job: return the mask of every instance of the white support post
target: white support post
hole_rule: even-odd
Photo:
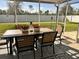
[[[59,15],[59,5],[58,3],[57,15],[57,23],[58,25]]]
[[[39,1],[39,16],[38,14],[39,25],[40,27],[40,0]]]
[[[57,9],[56,14],[56,27],[57,27],[59,16],[59,4],[55,5]]]
[[[66,11],[64,19],[64,31],[65,33],[66,23],[66,18],[68,10],[68,4],[69,6],[68,0],[66,6]]]
[[[78,24],[77,33],[76,37],[77,41],[78,44],[79,42],[79,36],[78,38],[79,32],[79,22]]]

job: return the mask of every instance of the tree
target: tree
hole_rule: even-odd
[[[49,10],[46,10],[45,13],[47,16],[49,14]]]
[[[31,14],[33,9],[34,9],[32,5],[29,5],[30,12]]]
[[[2,14],[2,10],[0,8],[0,16]]]
[[[69,3],[68,8],[67,14],[69,15],[72,15],[73,13],[73,9]],[[61,14],[65,15],[66,11],[66,5],[65,5],[61,8],[60,13]]]
[[[79,15],[79,10],[78,8],[77,15]]]
[[[6,10],[2,10],[2,14],[6,15],[4,14],[6,14]]]
[[[42,10],[40,10],[40,14],[42,14]]]
[[[25,11],[24,10],[20,10],[20,15],[24,15],[25,13]]]
[[[16,10],[16,14],[20,14],[21,8],[20,2],[21,3],[20,1],[13,2],[15,1],[11,2],[12,1],[8,2],[8,5],[9,9],[8,7],[8,12],[10,15],[14,15],[15,13],[15,8]]]
[[[15,11],[14,13],[14,3],[10,3],[9,1],[8,5],[9,9],[8,7],[7,13],[11,15],[14,15]]]
[[[11,15],[14,15],[14,22],[16,22],[16,14],[20,14],[21,7],[20,2],[19,0],[18,1],[14,0],[16,1],[9,1],[8,4],[9,7],[7,13]]]

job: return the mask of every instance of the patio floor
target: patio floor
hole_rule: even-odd
[[[79,44],[77,43],[76,42],[76,36],[73,35],[76,35],[76,32],[65,32],[62,37],[63,38],[62,45],[59,44],[59,41],[56,41],[55,44],[55,53],[57,54],[53,55],[54,54],[50,51],[52,51],[52,48],[51,47],[47,47],[43,48],[44,56],[45,57],[47,57],[48,58],[42,58],[45,59],[79,59]],[[0,59],[17,59],[17,56],[13,55],[8,55],[7,52],[6,46],[0,46]],[[33,54],[32,53],[34,52],[29,51],[27,52],[23,52],[25,53],[20,54],[20,59],[33,59]],[[38,48],[36,52],[36,59],[40,59],[40,46],[38,43]],[[49,57],[46,56],[51,56]]]

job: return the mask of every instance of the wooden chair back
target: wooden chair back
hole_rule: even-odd
[[[26,30],[30,27],[28,25],[24,24],[18,24],[14,27],[16,27],[16,29]]]
[[[54,43],[57,33],[56,31],[54,32],[45,32],[43,35],[42,44],[47,43]]]
[[[33,24],[34,30],[34,32],[39,32],[40,31],[40,27],[39,24]]]
[[[35,36],[33,35],[28,35],[24,36],[21,36],[16,38],[16,43],[17,49],[30,47],[31,48],[33,49],[34,44],[34,40]]]
[[[59,33],[61,37],[63,30],[63,26],[58,24],[56,30],[58,33],[58,35]]]

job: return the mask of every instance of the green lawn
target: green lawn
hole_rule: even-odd
[[[66,26],[66,31],[77,31],[78,24],[76,23],[70,23],[68,22]]]
[[[6,30],[11,29],[15,29],[15,23],[0,23],[0,33],[4,33]],[[76,31],[77,29],[77,25],[79,24],[75,23],[70,23],[68,22],[66,26],[66,31]],[[40,25],[42,27],[46,27],[55,29],[56,24],[54,23],[53,22],[51,27],[51,22],[41,22]],[[30,24],[28,23],[18,23],[21,24]],[[33,23],[37,23],[39,22],[35,22]]]
[[[10,29],[14,29],[15,28],[14,24],[2,23],[0,23],[0,33],[4,33],[6,30]]]

